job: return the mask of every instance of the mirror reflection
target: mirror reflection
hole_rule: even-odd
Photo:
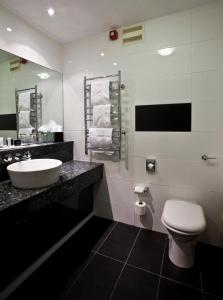
[[[0,50],[0,147],[10,146],[16,144],[20,144],[48,142],[52,141],[54,132],[63,132],[63,102],[62,79],[62,74],[21,58],[10,53]]]

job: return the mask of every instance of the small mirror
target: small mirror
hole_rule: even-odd
[[[8,140],[21,140],[22,144],[46,142],[52,141],[53,136],[52,132],[58,132],[63,131],[63,97],[62,74],[7,52],[0,50],[0,148],[2,145],[2,139],[5,146]]]

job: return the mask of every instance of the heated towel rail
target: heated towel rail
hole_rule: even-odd
[[[122,122],[121,99],[121,90],[125,88],[124,84],[121,83],[121,71],[118,71],[118,73],[109,75],[94,77],[90,78],[84,77],[84,113],[85,119],[84,117],[85,123],[85,154],[88,155],[90,150],[100,153],[101,152],[106,152],[110,154],[114,154],[118,152],[119,159],[121,159],[121,147],[122,135],[126,134],[125,130],[122,129]],[[93,108],[91,104],[91,82],[99,79],[103,79],[106,78],[110,79],[109,88],[111,104],[112,104],[111,109],[111,120],[113,123],[113,135],[112,139],[113,143],[111,148],[102,147],[98,148],[92,147],[89,144],[88,137],[89,139],[89,128],[91,127],[93,119]]]
[[[16,108],[16,112],[17,132],[17,137],[19,140],[19,94],[25,92],[29,92],[30,90],[30,122],[31,126],[35,129],[36,138],[36,142],[38,142],[39,139],[38,134],[38,129],[40,125],[41,127],[42,117],[42,103],[41,98],[42,100],[42,94],[37,92],[37,85],[34,86],[36,87],[24,89],[17,89],[15,90]]]

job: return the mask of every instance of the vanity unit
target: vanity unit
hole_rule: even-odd
[[[101,180],[103,173],[103,165],[101,164],[87,162],[73,161],[72,152],[72,142],[44,145],[38,146],[40,151],[34,146],[30,147],[29,151],[37,158],[47,157],[47,155],[44,151],[48,152],[48,157],[61,159],[63,163],[61,167],[59,181],[51,186],[35,189],[16,189],[9,180],[0,181],[0,235],[1,239],[0,256],[1,263],[0,274],[0,299],[4,299],[25,279],[31,274],[43,263],[67,240],[83,225],[93,216],[93,185]]]

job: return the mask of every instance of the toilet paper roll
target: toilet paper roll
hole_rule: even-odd
[[[147,192],[148,191],[148,187],[143,185],[138,185],[140,186],[135,186],[134,191],[135,193],[139,194],[143,194]]]
[[[135,202],[135,213],[140,216],[145,215],[146,211],[146,202],[142,201],[139,201]]]

